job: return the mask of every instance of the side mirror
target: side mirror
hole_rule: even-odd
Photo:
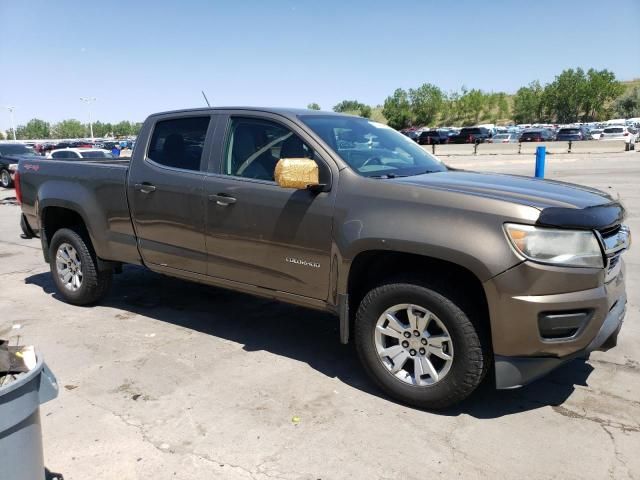
[[[315,189],[320,186],[319,177],[319,169],[317,163],[313,160],[305,158],[286,158],[278,161],[275,168],[274,178],[277,184],[282,188],[307,189]]]

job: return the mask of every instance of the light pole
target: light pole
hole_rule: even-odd
[[[87,105],[89,115],[89,119],[90,133],[91,139],[93,142],[94,138],[92,124],[91,108],[90,104],[96,101],[96,97],[80,97],[81,101],[86,103]]]
[[[11,129],[12,131],[13,136],[13,140],[16,141],[16,133],[14,121],[13,112],[15,108],[14,106],[8,106],[5,108],[7,108],[10,114]]]

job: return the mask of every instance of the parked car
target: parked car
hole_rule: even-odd
[[[25,158],[30,159],[37,156],[33,149],[21,143],[11,142],[0,142],[0,186],[4,188],[9,188],[13,186],[14,178],[17,167],[20,160]]]
[[[579,127],[562,127],[557,131],[555,141],[579,141],[586,140],[587,136],[585,131]]]
[[[518,143],[518,135],[514,133],[500,133],[495,135],[491,138],[486,141],[489,143]]]
[[[531,129],[523,131],[519,139],[520,142],[534,142],[553,141],[554,137],[553,133],[547,129]]]
[[[46,158],[57,160],[63,159],[68,160],[91,159],[97,160],[100,159],[113,159],[114,157],[110,151],[104,149],[90,148],[66,148],[64,149],[53,150],[47,154]]]
[[[449,135],[447,131],[443,130],[430,130],[421,132],[418,138],[418,143],[422,145],[429,144],[443,144],[449,142]]]
[[[93,148],[94,144],[90,142],[82,140],[78,141],[74,141],[69,143],[69,148]]]
[[[405,130],[400,133],[417,142],[418,140],[419,135],[417,131],[415,130]]]
[[[466,127],[461,129],[459,133],[450,137],[448,142],[457,144],[470,143],[482,143],[491,138],[491,134],[489,130],[485,128],[481,127]]]
[[[637,134],[632,133],[627,127],[623,126],[611,126],[604,129],[600,137],[599,141],[618,140],[623,140],[630,145],[630,149],[634,149],[637,136]]]
[[[604,129],[602,129],[596,128],[598,129],[594,129],[590,130],[590,136],[592,140],[598,140],[600,137]]]
[[[498,388],[520,387],[570,360],[594,350],[606,350],[615,346],[626,308],[623,253],[629,245],[629,230],[623,223],[625,211],[619,200],[595,189],[539,179],[450,169],[415,143],[389,127],[361,118],[329,112],[267,108],[243,109],[214,108],[167,112],[150,116],[143,125],[131,161],[82,162],[35,159],[20,162],[15,190],[30,231],[38,235],[59,298],[76,305],[94,304],[107,294],[114,273],[125,263],[143,265],[156,272],[327,311],[337,315],[341,342],[353,337],[363,368],[384,391],[402,402],[425,408],[445,408],[463,399],[476,389],[490,369]],[[348,143],[338,144],[337,132],[350,132]]]

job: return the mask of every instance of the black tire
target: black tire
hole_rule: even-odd
[[[106,295],[111,285],[112,279],[112,270],[99,270],[97,260],[90,241],[83,232],[67,228],[61,228],[53,236],[50,246],[50,268],[57,291],[66,302],[76,305],[88,305],[96,302]],[[68,289],[57,271],[56,260],[58,249],[64,243],[70,244],[77,251],[81,264],[82,280],[79,288],[74,291]]]
[[[5,188],[9,188],[13,186],[13,182],[11,178],[10,173],[7,169],[3,169],[1,170],[0,171],[0,186],[4,187]]]
[[[483,380],[491,361],[491,352],[487,335],[482,325],[475,325],[459,305],[443,294],[422,284],[413,283],[390,283],[371,289],[360,304],[355,319],[355,342],[357,351],[365,370],[378,386],[392,397],[404,403],[421,408],[432,409],[441,409],[449,407],[461,401],[474,391]],[[405,303],[417,305],[425,308],[437,316],[447,329],[451,338],[454,352],[452,363],[449,371],[443,378],[431,385],[420,386],[408,384],[397,378],[385,367],[377,352],[374,338],[376,325],[379,318],[391,306]]]

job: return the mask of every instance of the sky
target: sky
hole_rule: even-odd
[[[367,0],[200,0],[111,0],[104,2],[60,0],[0,0],[0,131],[11,127],[7,105],[15,106],[15,124],[20,125],[35,117],[53,122],[70,117],[88,121],[88,109],[79,97],[96,97],[92,107],[93,118],[112,122],[121,120],[142,121],[148,114],[165,110],[205,106],[200,90],[204,90],[213,106],[238,105],[301,107],[315,101],[327,110],[343,99],[355,99],[371,105],[381,104],[397,88],[411,88],[430,82],[449,92],[464,87],[512,93],[535,79],[547,83],[564,69],[579,67],[612,70],[621,81],[640,77],[640,0],[585,1],[419,1],[407,2]]]

